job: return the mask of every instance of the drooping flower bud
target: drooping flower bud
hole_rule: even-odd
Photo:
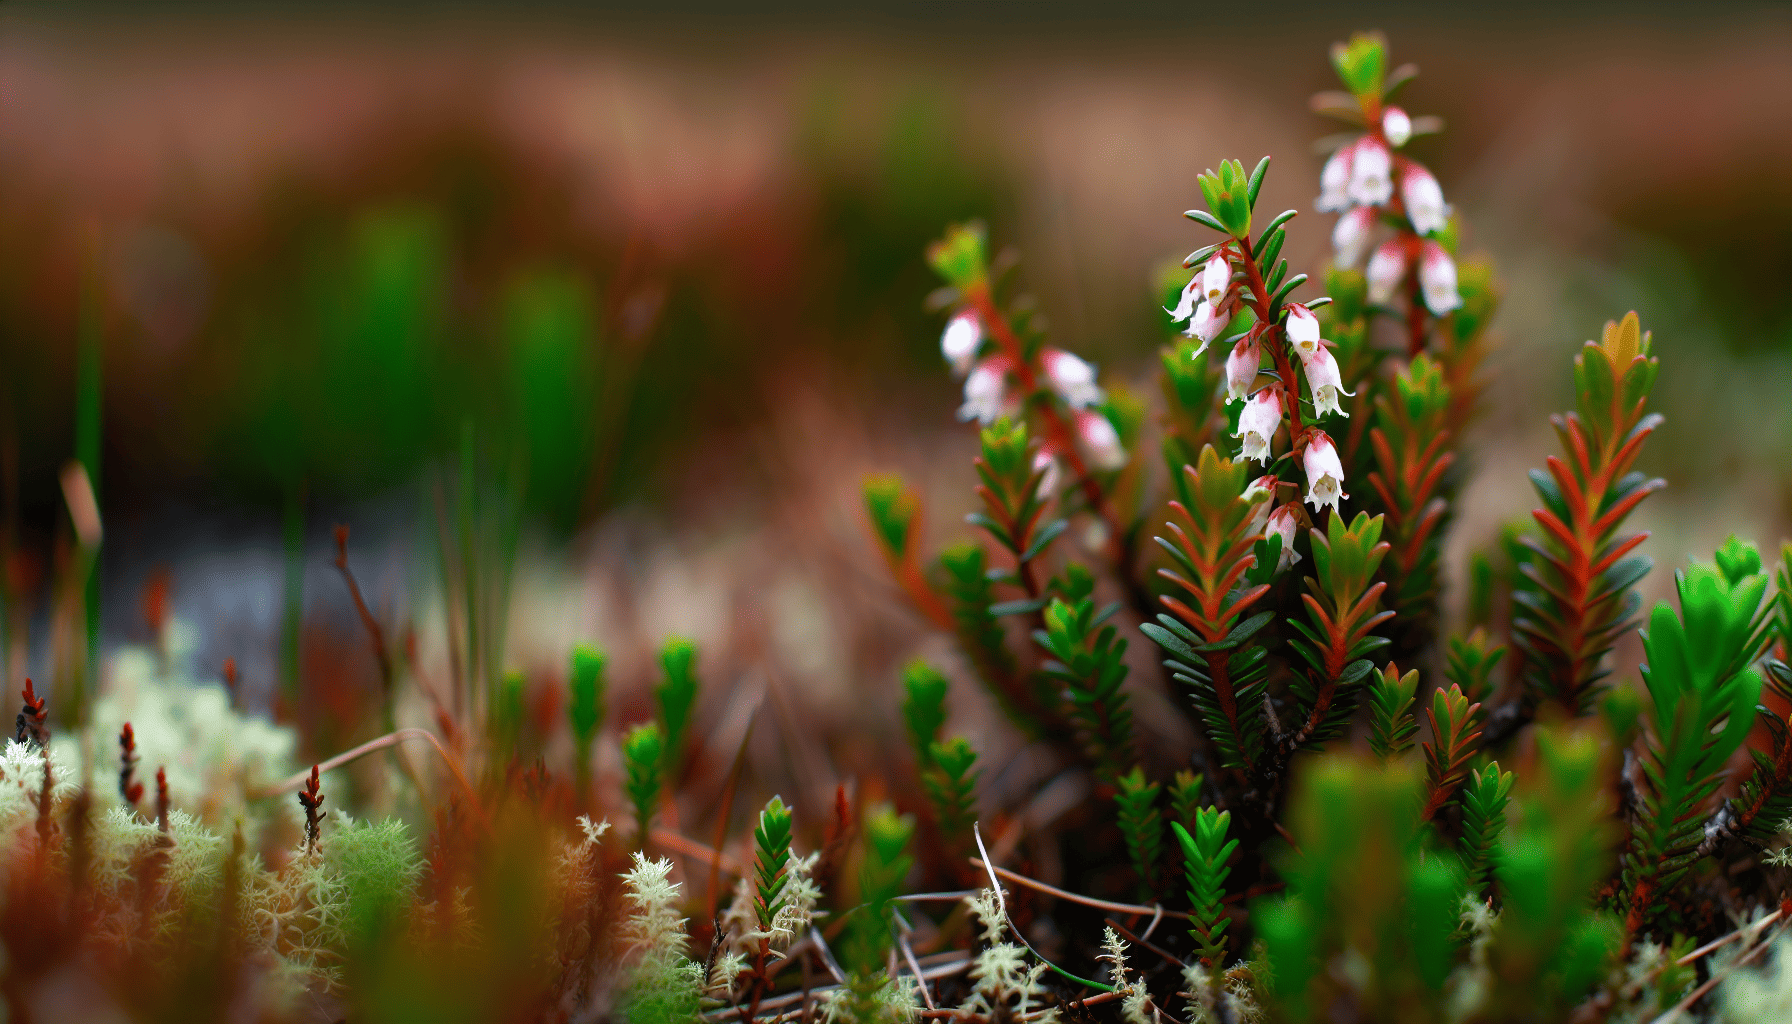
[[[1074,408],[1083,408],[1104,402],[1103,392],[1095,383],[1095,368],[1075,355],[1060,349],[1048,348],[1041,353],[1041,364],[1050,383],[1068,405]]]
[[[1340,368],[1332,352],[1328,349],[1321,347],[1314,356],[1303,361],[1316,416],[1337,413],[1348,417],[1348,413],[1339,407],[1339,395],[1351,396],[1355,394],[1343,390]]]
[[[1392,195],[1391,158],[1388,150],[1379,140],[1366,135],[1355,144],[1347,193],[1351,200],[1360,205],[1377,205],[1387,202]]]
[[[1407,271],[1407,252],[1405,244],[1397,240],[1389,240],[1378,247],[1368,263],[1366,270],[1368,297],[1371,304],[1384,305],[1389,303]]]
[[[1248,486],[1240,497],[1252,506],[1252,516],[1249,527],[1249,533],[1259,534],[1263,533],[1274,502],[1274,498],[1279,481],[1275,474],[1260,476]]]
[[[1261,460],[1266,466],[1271,460],[1270,443],[1281,423],[1283,414],[1280,389],[1267,386],[1250,398],[1240,416],[1238,431],[1233,436],[1242,440],[1241,458]]]
[[[1401,176],[1401,192],[1407,215],[1417,233],[1424,235],[1447,227],[1450,209],[1434,176],[1426,169],[1415,163],[1407,162]]]
[[[1035,452],[1032,468],[1035,473],[1043,472],[1036,494],[1040,499],[1049,499],[1056,495],[1061,475],[1061,468],[1058,460],[1049,449],[1042,447]]]
[[[1266,474],[1252,481],[1247,487],[1241,496],[1247,503],[1256,503],[1273,497],[1280,480],[1273,474]]]
[[[1375,208],[1364,206],[1350,209],[1341,216],[1334,228],[1332,239],[1337,266],[1352,270],[1361,263],[1371,239],[1377,216]]]
[[[1180,292],[1177,304],[1173,309],[1166,307],[1165,312],[1169,314],[1173,323],[1180,322],[1188,318],[1193,314],[1197,304],[1201,301],[1200,290],[1201,275],[1198,271]]]
[[[1410,117],[1400,107],[1389,106],[1384,109],[1382,120],[1382,133],[1389,146],[1400,149],[1412,137],[1412,123]]]
[[[1323,431],[1314,431],[1308,441],[1303,459],[1304,469],[1308,479],[1308,491],[1305,499],[1317,511],[1327,505],[1340,512],[1339,500],[1348,496],[1343,490],[1343,470],[1339,456],[1331,439]]]
[[[1010,398],[1006,384],[1007,364],[1005,358],[995,357],[984,361],[976,366],[967,377],[964,384],[964,401],[956,415],[962,421],[976,420],[988,426],[1003,414],[1018,412],[1019,402]]]
[[[1202,344],[1195,354],[1199,354],[1221,333],[1232,318],[1235,302],[1228,301],[1216,306],[1210,303],[1202,303],[1197,309],[1184,333],[1187,337],[1200,339]]]
[[[981,345],[983,337],[981,321],[976,312],[967,309],[953,316],[948,322],[942,334],[941,345],[943,355],[951,365],[955,374],[964,375],[970,368]]]
[[[1343,212],[1351,205],[1347,189],[1350,180],[1353,145],[1345,145],[1336,150],[1323,166],[1321,174],[1321,193],[1314,203],[1317,212]]]
[[[1298,356],[1303,362],[1312,358],[1314,354],[1322,349],[1319,323],[1316,317],[1304,306],[1298,303],[1293,303],[1288,306],[1288,316],[1285,330],[1288,340]]]
[[[1106,471],[1118,470],[1126,465],[1127,456],[1117,432],[1107,417],[1099,412],[1087,409],[1076,412],[1076,423],[1079,439],[1094,469]]]
[[[1276,508],[1268,515],[1264,530],[1266,536],[1274,535],[1279,537],[1281,543],[1276,572],[1280,572],[1301,559],[1294,547],[1297,524],[1295,512],[1298,503],[1292,502]]]
[[[1216,254],[1205,264],[1201,274],[1201,296],[1209,305],[1216,305],[1221,302],[1230,286],[1232,270],[1228,261],[1222,255]]]
[[[1243,339],[1236,343],[1226,362],[1227,389],[1227,404],[1243,401],[1248,397],[1252,385],[1256,380],[1261,363],[1261,350],[1254,335]]]
[[[1419,273],[1421,287],[1426,305],[1434,315],[1440,316],[1461,306],[1462,301],[1459,293],[1456,268],[1453,260],[1440,244],[1428,240],[1423,244]]]

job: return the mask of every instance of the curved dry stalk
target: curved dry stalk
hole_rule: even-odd
[[[326,772],[350,763],[368,754],[392,747],[408,739],[426,739],[438,753],[467,800],[483,828],[489,833],[490,826],[475,792],[459,767],[435,735],[424,728],[406,727],[390,732],[319,763],[312,768],[303,770],[281,782],[264,788],[252,794],[252,798],[267,798],[297,791],[306,785],[313,772]]]
[[[1099,909],[1121,913],[1145,915],[1191,919],[1191,915],[1186,912],[1168,910],[1156,905],[1151,906],[1114,902],[1076,894],[1018,874],[1008,869],[988,864],[980,858],[973,857],[969,860],[975,866],[986,869],[1003,878],[1058,898]]]
[[[719,870],[738,876],[744,873],[741,864],[733,857],[712,847],[665,828],[654,828],[649,835],[650,841],[668,851],[693,858]]]

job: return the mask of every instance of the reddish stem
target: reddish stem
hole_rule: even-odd
[[[1278,322],[1279,308],[1271,309],[1271,298],[1255,259],[1246,242],[1238,241],[1235,245],[1255,302],[1252,307],[1259,320],[1261,337],[1268,345],[1287,400],[1284,404],[1290,419],[1290,433],[1291,451],[1298,454],[1304,444],[1304,431],[1299,406],[1299,381],[1287,356],[1282,340],[1283,331]]]
[[[1089,507],[1106,524],[1108,556],[1124,570],[1125,554],[1120,526],[1100,486],[1094,479],[1077,449],[1074,434],[1048,401],[1041,404],[1041,415],[1050,444],[1064,457],[1084,494]],[[997,308],[987,284],[971,290],[969,297],[986,327],[999,345],[1010,357],[1022,390],[1029,399],[1043,390],[1031,364],[1026,358],[1023,347],[1004,314]]]

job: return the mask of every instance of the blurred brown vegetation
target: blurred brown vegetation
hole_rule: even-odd
[[[927,547],[964,533],[974,434],[951,420],[956,388],[939,363],[919,247],[949,220],[985,216],[996,240],[1016,244],[1059,344],[1098,359],[1106,377],[1149,394],[1160,325],[1151,308],[1153,274],[1189,249],[1195,173],[1225,157],[1276,156],[1264,203],[1309,211],[1318,181],[1306,95],[1327,85],[1322,48],[1351,25],[1168,25],[1134,30],[1010,32],[998,24],[815,31],[479,20],[440,25],[263,19],[226,23],[57,20],[15,15],[0,35],[0,413],[8,518],[23,566],[52,545],[58,508],[53,476],[72,448],[75,340],[85,279],[103,298],[108,639],[133,639],[137,591],[160,564],[173,563],[173,607],[264,682],[274,674],[280,509],[298,485],[315,544],[304,593],[313,629],[360,643],[320,539],[334,517],[371,523],[369,598],[416,630],[423,665],[446,656],[425,549],[433,515],[415,482],[454,455],[464,422],[504,423],[505,304],[519,273],[572,279],[590,318],[578,339],[597,368],[577,486],[534,520],[511,613],[510,660],[551,693],[573,642],[592,638],[608,649],[623,702],[644,714],[659,640],[676,631],[699,641],[710,699],[702,716],[710,800],[760,698],[777,723],[754,729],[753,767],[818,822],[839,778],[874,779],[902,762],[893,722],[895,668],[920,651],[947,658],[887,584],[860,519],[857,484],[868,470],[898,467],[930,495]],[[1571,352],[1606,319],[1634,306],[1656,332],[1666,424],[1650,457],[1671,488],[1641,516],[1658,568],[1644,587],[1665,594],[1673,565],[1734,529],[1771,546],[1792,512],[1792,318],[1779,298],[1792,264],[1792,21],[1766,12],[1698,19],[1681,22],[1387,22],[1397,58],[1422,68],[1404,102],[1449,124],[1423,151],[1469,226],[1466,249],[1492,252],[1507,290],[1487,414],[1469,442],[1477,467],[1448,557],[1452,569],[1533,503],[1523,472],[1553,448],[1545,414],[1567,404]],[[425,274],[418,302],[332,319],[335,301],[385,268]],[[1041,783],[989,737],[985,799],[1000,806]],[[1297,267],[1322,264],[1330,218],[1297,219],[1288,251]],[[308,634],[306,672],[373,678]],[[399,332],[413,361],[370,362]],[[994,720],[987,709],[957,701],[971,732]],[[14,582],[28,604],[43,572]]]

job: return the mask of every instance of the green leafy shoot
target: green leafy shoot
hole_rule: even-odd
[[[654,691],[665,736],[665,771],[668,778],[677,779],[682,762],[698,686],[695,670],[696,648],[691,640],[673,637],[666,642],[661,655],[664,678]]]
[[[1643,637],[1646,659],[1642,674],[1654,703],[1653,729],[1643,763],[1649,784],[1641,802],[1631,853],[1624,870],[1631,903],[1627,926],[1633,934],[1657,915],[1661,893],[1692,867],[1693,859],[1682,855],[1697,849],[1703,837],[1703,821],[1695,812],[1723,781],[1722,770],[1756,720],[1753,712],[1762,688],[1762,676],[1749,665],[1763,653],[1768,637],[1770,607],[1762,607],[1768,581],[1756,550],[1731,538],[1714,563],[1694,563],[1676,574],[1680,615],[1666,601],[1656,604]]]
[[[948,740],[932,744],[929,750],[930,768],[923,773],[922,782],[934,810],[941,834],[954,849],[963,849],[971,837],[972,826],[976,819],[975,787],[979,773],[975,769],[977,754],[964,737],[954,737]]]
[[[902,712],[909,739],[919,765],[925,770],[931,763],[931,748],[938,739],[946,717],[945,702],[949,684],[944,675],[923,660],[916,659],[903,670],[903,682],[905,695]]]
[[[568,716],[574,739],[576,761],[575,772],[581,792],[588,786],[592,744],[603,723],[605,710],[605,688],[604,670],[607,656],[590,645],[579,645],[571,651],[568,681],[569,696]]]
[[[625,789],[634,808],[638,832],[637,846],[644,846],[655,815],[662,783],[663,754],[665,745],[664,733],[658,722],[646,722],[632,729],[623,738],[622,749],[626,772]]]
[[[1173,822],[1172,826],[1182,850],[1192,916],[1190,934],[1196,943],[1201,959],[1216,971],[1223,966],[1227,944],[1225,933],[1229,920],[1223,901],[1229,868],[1226,863],[1238,846],[1238,840],[1226,840],[1231,817],[1230,812],[1207,806],[1197,813],[1193,836],[1180,822]]]
[[[1456,636],[1449,637],[1445,675],[1448,681],[1460,688],[1464,695],[1473,703],[1484,704],[1493,693],[1492,673],[1507,653],[1507,648],[1497,645],[1490,647],[1486,630],[1477,627],[1466,639]]]
[[[1182,770],[1177,772],[1169,786],[1172,820],[1181,823],[1188,828],[1194,828],[1196,816],[1203,802],[1202,791],[1205,777],[1203,773]]]
[[[1370,746],[1376,757],[1384,761],[1399,757],[1412,749],[1417,729],[1417,722],[1412,712],[1419,676],[1415,669],[1402,676],[1391,662],[1387,668],[1379,671],[1372,682],[1369,695],[1370,721]]]
[[[1111,782],[1120,776],[1122,765],[1132,762],[1132,714],[1122,687],[1128,671],[1124,659],[1127,643],[1117,638],[1115,626],[1101,624],[1092,600],[1085,597],[1073,606],[1055,598],[1044,613],[1045,630],[1035,631],[1035,640],[1055,658],[1044,665],[1046,675],[1064,684],[1071,715],[1100,777]]]
[[[1117,780],[1116,806],[1117,820],[1138,880],[1139,899],[1144,902],[1155,901],[1155,887],[1163,833],[1162,813],[1156,803],[1162,787],[1157,783],[1147,781],[1140,767],[1135,766],[1131,772]]]
[[[790,879],[788,865],[791,854],[792,814],[779,797],[774,795],[762,811],[754,834],[756,854],[754,911],[761,931],[769,933],[779,910],[783,906],[785,893]]]
[[[1491,761],[1484,767],[1473,771],[1462,798],[1462,831],[1460,845],[1463,863],[1472,889],[1483,897],[1487,895],[1493,874],[1495,857],[1506,822],[1506,809],[1514,782],[1513,772],[1502,772],[1498,761]]]

